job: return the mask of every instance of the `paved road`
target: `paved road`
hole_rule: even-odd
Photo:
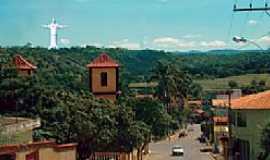
[[[201,144],[196,140],[199,136],[201,134],[200,129],[200,125],[194,125],[192,126],[187,126],[194,129],[195,130],[191,132],[190,131],[188,136],[180,139],[176,138],[175,139],[170,141],[168,140],[161,141],[156,143],[151,143],[150,145],[150,149],[151,153],[147,159],[148,160],[210,160],[210,157],[208,153],[202,153],[201,154],[200,149],[203,145]],[[184,156],[182,157],[175,157],[171,156],[171,147],[177,144],[183,146],[184,150]]]

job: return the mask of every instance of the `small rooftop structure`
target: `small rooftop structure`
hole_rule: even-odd
[[[260,93],[247,96],[237,99],[233,100],[231,104],[231,109],[239,109],[239,110],[243,109],[258,110],[258,109],[265,110],[269,110],[270,108],[270,90],[268,91],[262,92]]]
[[[33,70],[38,68],[30,62],[25,59],[20,55],[15,55],[15,58],[14,56],[13,61],[17,69],[22,70]]]
[[[114,67],[116,68],[120,66],[119,64],[105,53],[101,53],[98,57],[94,59],[91,63],[86,66],[89,68],[101,68]]]

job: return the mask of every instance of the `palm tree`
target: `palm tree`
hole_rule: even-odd
[[[185,72],[184,72],[177,68],[177,66],[172,63],[162,62],[163,61],[158,61],[156,66],[153,71],[153,75],[151,79],[153,80],[157,80],[158,82],[157,94],[159,98],[163,101],[166,106],[168,107],[169,103],[173,101],[177,101],[180,108],[184,106],[184,101],[187,97],[192,81],[190,76]]]

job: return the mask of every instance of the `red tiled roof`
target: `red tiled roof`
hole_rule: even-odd
[[[270,90],[260,93],[251,95],[240,98],[232,101],[231,108],[234,109],[270,109]]]
[[[88,63],[87,67],[92,68],[92,67],[95,68],[110,67],[119,67],[119,64],[105,53],[102,53],[89,64]]]
[[[213,119],[214,122],[217,123],[228,123],[228,117],[226,116],[214,116]]]
[[[37,67],[29,62],[30,61],[25,60],[21,55],[15,55],[15,58],[14,56],[13,61],[17,69],[25,70],[29,70],[36,69]]]

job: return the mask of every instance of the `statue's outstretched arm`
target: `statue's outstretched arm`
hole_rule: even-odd
[[[49,25],[43,25],[40,27],[46,28],[50,28]]]

